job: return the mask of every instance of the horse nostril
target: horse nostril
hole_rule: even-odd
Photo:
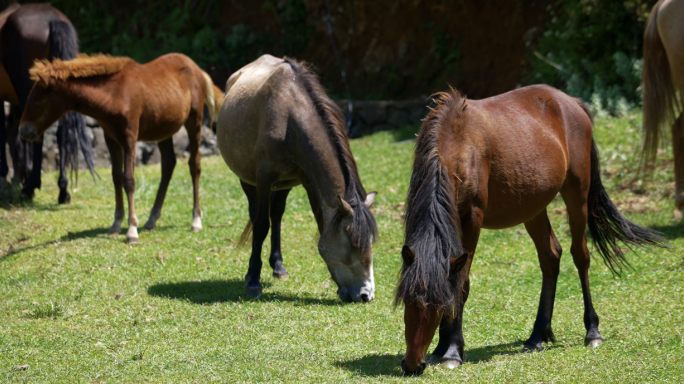
[[[370,300],[369,295],[366,293],[362,293],[360,296],[363,302],[369,302]]]

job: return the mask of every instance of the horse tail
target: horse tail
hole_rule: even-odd
[[[643,91],[643,128],[644,134],[642,164],[647,169],[652,168],[657,153],[660,136],[665,135],[667,127],[672,124],[678,113],[677,97],[674,85],[670,66],[665,49],[658,31],[657,23],[660,1],[653,8],[649,17],[644,34],[643,45],[643,71],[642,75]]]
[[[202,74],[205,80],[206,85],[205,88],[206,92],[205,101],[206,104],[209,108],[210,113],[212,117],[212,121],[217,118],[224,98],[224,94],[222,90],[214,84],[210,76],[206,72],[202,71]]]
[[[253,224],[251,220],[249,220],[238,241],[237,246],[238,247],[242,247],[247,243],[251,241],[252,237],[253,228]]]
[[[666,243],[659,232],[632,223],[621,214],[611,200],[602,183],[600,175],[600,167],[597,147],[592,138],[590,161],[591,161],[590,184],[588,199],[588,226],[593,244],[612,273],[619,276],[623,266],[631,268],[631,267],[617,241],[627,245],[630,249],[634,246],[641,247],[648,245],[662,247],[667,247]]]
[[[73,111],[69,111],[65,117],[60,120],[58,127],[60,137],[64,138],[60,146],[60,156],[64,156],[69,161],[72,170],[77,169],[79,161],[78,156],[78,152],[79,142],[84,159],[93,179],[99,176],[95,170],[94,155],[92,148],[92,142],[90,136],[87,134],[85,122],[83,116]],[[73,26],[68,22],[61,20],[53,20],[49,22],[49,59],[57,58],[63,60],[70,60],[74,58],[78,55],[79,46],[77,34]]]

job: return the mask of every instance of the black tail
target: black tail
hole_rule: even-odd
[[[629,247],[636,246],[640,247],[649,245],[661,247],[667,247],[666,243],[660,233],[653,230],[636,225],[623,217],[610,199],[601,182],[598,152],[595,144],[592,139],[591,158],[591,181],[588,198],[588,227],[594,245],[606,264],[615,275],[620,276],[623,267],[631,267],[617,241],[624,243]]]
[[[87,166],[93,178],[98,177],[97,173],[94,168],[94,155],[92,149],[92,143],[90,138],[86,131],[86,126],[83,116],[75,112],[69,112],[59,123],[59,129],[66,129],[65,139],[60,147],[60,156],[65,156],[71,166],[72,171],[78,170],[78,152],[79,142]],[[61,20],[52,20],[49,24],[49,40],[50,50],[49,55],[50,59],[57,58],[64,60],[69,60],[75,58],[78,54],[79,47],[77,33],[71,24]]]

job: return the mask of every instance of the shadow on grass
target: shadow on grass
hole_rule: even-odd
[[[680,221],[676,221],[678,222],[667,225],[660,225],[650,226],[650,228],[659,232],[663,233],[666,239],[671,240],[680,238],[684,238],[684,224]]]
[[[148,293],[152,296],[162,297],[172,299],[189,301],[195,304],[206,304],[228,302],[237,302],[251,300],[246,296],[245,289],[245,284],[243,280],[212,280],[208,281],[167,283],[160,283],[148,287]],[[267,291],[256,301],[281,302],[289,302],[301,305],[317,305],[340,306],[345,304],[338,300],[325,299],[299,296]],[[269,288],[272,284],[266,281],[261,281],[265,289]]]
[[[336,365],[360,376],[403,376],[403,372],[401,369],[401,361],[404,355],[383,354],[379,355],[368,355],[357,359],[345,361],[337,362]],[[490,346],[486,346],[472,349],[466,349],[466,360],[465,364],[474,364],[485,363],[491,360],[494,356],[518,354],[521,353],[524,340],[516,340],[518,341]],[[544,346],[547,350],[555,348],[555,344],[546,344]],[[429,360],[430,354],[425,358]]]
[[[383,354],[379,355],[368,355],[357,359],[339,362],[334,363],[339,367],[347,370],[359,376],[372,376],[376,377],[381,376],[403,376],[403,372],[401,368],[401,361],[404,355],[396,354]]]
[[[107,234],[110,228],[95,228],[86,230],[74,232],[69,232],[57,239],[30,246],[22,246],[30,237],[21,238],[10,244],[9,250],[5,255],[0,257],[0,262],[7,261],[12,257],[27,251],[29,251],[47,246],[51,244],[68,242],[85,238],[93,238],[99,235]],[[115,237],[111,237],[112,240],[119,241],[123,241]]]

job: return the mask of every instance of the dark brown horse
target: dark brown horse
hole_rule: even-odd
[[[129,58],[100,55],[89,56],[83,55],[69,61],[58,60],[37,62],[31,70],[31,76],[35,83],[21,119],[20,132],[23,139],[36,140],[47,128],[68,111],[76,111],[94,118],[102,126],[112,162],[112,173],[116,197],[115,219],[109,234],[120,233],[124,212],[122,186],[128,195],[129,223],[127,239],[130,244],[138,241],[138,221],[134,207],[136,148],[136,141],[158,142],[162,160],[162,178],[153,209],[144,229],[153,229],[161,211],[164,199],[176,162],[173,146],[172,136],[185,124],[190,142],[190,156],[189,163],[194,195],[192,231],[202,230],[199,200],[199,179],[201,171],[199,148],[204,104],[208,105],[213,116],[217,115],[224,94],[213,83],[210,77],[189,58],[181,54],[168,54],[142,65]]]
[[[0,119],[0,178],[6,179],[8,172],[5,144],[8,141],[14,168],[14,180],[23,183],[22,195],[32,199],[36,188],[41,188],[42,136],[31,147],[22,142],[18,133],[18,122],[33,84],[29,76],[29,70],[35,60],[56,58],[66,60],[76,57],[78,50],[78,39],[74,27],[66,16],[48,4],[29,4],[21,6],[15,3],[0,14],[0,99],[13,104],[12,123],[6,128],[4,119]],[[60,191],[58,200],[60,204],[71,201],[67,188],[68,182],[65,169],[68,160],[73,168],[78,166],[78,140],[88,166],[93,173],[93,158],[90,139],[85,133],[85,125],[83,117],[77,113],[73,112],[66,115],[59,123],[57,135],[58,142],[60,175],[58,181]]]
[[[645,29],[643,43],[644,65],[642,77],[643,85],[643,127],[645,136],[644,145],[644,157],[646,169],[650,171],[658,149],[660,137],[665,136],[667,129],[671,129],[673,145],[675,182],[675,216],[681,216],[684,211],[684,116],[680,114],[684,109],[684,0],[661,0],[653,7]],[[679,99],[676,95],[679,90]]]
[[[244,240],[253,226],[252,252],[246,277],[247,295],[257,298],[263,292],[260,281],[262,245],[271,228],[271,255],[269,260],[275,277],[286,278],[288,273],[283,264],[280,246],[280,227],[288,193],[293,187],[302,184],[306,190],[320,233],[318,249],[338,287],[338,296],[345,301],[371,301],[374,297],[374,281],[372,257],[372,243],[377,237],[376,222],[369,208],[375,199],[376,192],[367,193],[361,183],[354,158],[349,147],[341,111],[326,94],[315,75],[305,63],[265,55],[233,74],[227,82],[225,100],[218,119],[217,137],[222,156],[232,171],[238,176],[249,203],[250,222],[243,235]]]
[[[455,91],[438,94],[435,107],[426,118],[417,139],[414,164],[406,205],[405,245],[402,250],[403,265],[395,303],[405,303],[405,333],[407,349],[401,368],[408,374],[420,374],[424,370],[426,352],[439,324],[439,342],[429,362],[443,363],[452,368],[462,363],[464,358],[464,341],[462,331],[462,312],[469,293],[469,273],[481,228],[502,229],[523,223],[536,247],[543,277],[539,309],[531,336],[524,344],[524,351],[542,350],[542,342],[555,341],[551,326],[557,278],[562,250],[548,219],[546,207],[559,192],[566,204],[572,238],[571,253],[578,271],[584,300],[585,345],[595,347],[603,341],[598,329],[599,320],[592,303],[588,275],[590,260],[585,231],[587,224],[597,250],[610,269],[617,273],[628,264],[617,241],[633,246],[660,245],[662,240],[657,233],[631,223],[621,215],[611,201],[601,182],[597,150],[592,138],[592,121],[586,106],[578,100],[548,86],[530,86],[487,99],[468,101]]]

